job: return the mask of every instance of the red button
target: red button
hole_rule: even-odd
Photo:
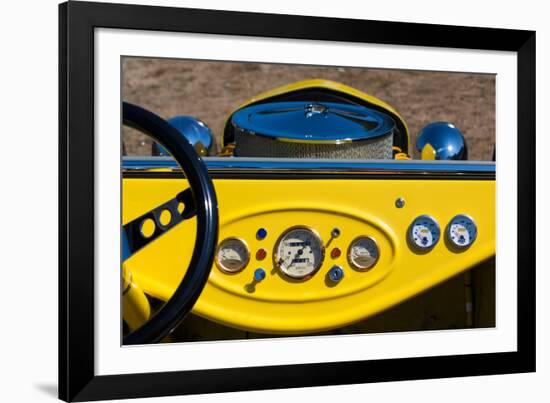
[[[331,258],[334,259],[335,259],[341,256],[341,250],[337,247],[336,247],[331,250]]]
[[[267,255],[267,251],[266,250],[262,248],[263,249],[259,249],[256,253],[256,258],[257,260],[261,260],[265,259]]]

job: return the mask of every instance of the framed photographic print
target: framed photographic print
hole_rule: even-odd
[[[535,32],[527,31],[99,3],[69,2],[60,5],[60,232],[59,395],[62,400],[77,401],[527,372],[535,370],[534,164]]]

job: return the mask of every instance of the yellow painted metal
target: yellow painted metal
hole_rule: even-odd
[[[474,266],[495,254],[495,182],[488,180],[420,180],[338,179],[285,180],[221,179],[214,180],[219,204],[220,225],[219,240],[233,236],[245,239],[251,250],[251,259],[244,271],[234,274],[227,274],[213,267],[209,280],[194,309],[195,314],[226,325],[257,332],[292,334],[327,330],[355,323],[393,306]],[[189,262],[194,242],[196,221],[190,220],[179,225],[125,262],[133,273],[133,281],[147,293],[166,301],[178,285]],[[271,259],[256,260],[255,252],[262,247],[271,255],[277,238],[285,229],[295,225],[306,225],[315,228],[327,244],[333,228],[338,227],[342,234],[327,245],[327,255],[320,270],[308,281],[293,280],[280,274]],[[123,223],[127,222],[169,199],[186,187],[184,179],[156,179],[128,178],[123,180]],[[346,251],[349,244],[357,235],[368,235],[376,239],[380,250],[380,259],[373,268],[365,272],[356,271],[348,265],[345,254],[335,259],[330,258],[330,251],[334,246]],[[428,253],[420,254],[409,248],[406,239],[407,229],[415,217],[426,213],[438,221],[442,231],[441,241]],[[458,253],[447,246],[444,235],[446,225],[456,214],[467,214],[477,222],[478,240],[468,249]],[[326,274],[334,264],[341,265],[346,273],[343,280],[336,285],[327,280]],[[259,267],[264,268],[267,274],[265,280],[255,284],[252,273]],[[255,234],[259,228],[266,228],[269,235],[263,240],[257,240]],[[402,197],[406,202],[403,208],[395,208],[395,199]]]
[[[396,110],[391,106],[383,101],[371,95],[354,88],[341,83],[335,82],[330,80],[318,79],[313,79],[309,80],[305,80],[285,85],[260,94],[248,100],[239,106],[236,110],[238,110],[253,103],[283,94],[308,88],[320,88],[327,89],[338,92],[345,93],[365,101],[369,103],[380,107],[392,113],[395,117],[399,119],[406,131],[408,146],[409,151],[410,149],[410,137],[408,134],[408,129],[406,123]],[[225,125],[226,127],[230,118],[231,119],[232,114],[230,114],[227,119]],[[225,146],[223,136],[221,137],[222,148]]]
[[[404,153],[400,152],[401,153],[397,153],[394,155],[394,159],[399,160],[411,160],[411,157],[408,155]]]
[[[435,150],[429,143],[425,143],[427,144],[422,148],[421,153],[421,159],[424,160],[435,160],[436,155],[436,151]]]
[[[125,321],[131,330],[135,330],[145,323],[149,319],[151,314],[149,301],[143,291],[133,280],[131,272],[127,268],[126,264],[123,264],[123,290],[122,294],[123,310],[123,316]]]

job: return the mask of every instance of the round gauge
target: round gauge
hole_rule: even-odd
[[[474,242],[477,236],[477,228],[475,222],[470,217],[461,214],[454,217],[450,222],[447,228],[447,238],[453,248],[460,249],[466,249]]]
[[[436,245],[440,237],[440,229],[438,223],[431,217],[423,214],[415,219],[410,226],[408,235],[410,244],[416,249],[422,251],[428,251]]]
[[[248,263],[250,258],[250,253],[248,247],[244,241],[238,238],[232,237],[223,240],[219,245],[216,252],[216,264],[222,271],[230,273],[235,273],[244,269]]]
[[[309,277],[315,273],[320,268],[324,258],[325,249],[321,239],[317,232],[310,228],[302,226],[298,226],[287,229],[279,238],[275,246],[274,255],[274,263],[284,274],[292,278],[299,279],[304,279]]]
[[[366,236],[361,236],[354,239],[351,243],[348,250],[348,261],[351,266],[358,270],[366,270],[374,266],[378,260],[379,256],[379,249],[374,239]]]

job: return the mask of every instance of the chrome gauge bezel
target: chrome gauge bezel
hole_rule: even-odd
[[[306,280],[310,278],[318,272],[322,266],[325,256],[325,246],[321,237],[317,230],[312,227],[305,225],[298,225],[287,228],[278,238],[275,243],[272,256],[274,267],[279,270],[280,273],[287,277],[291,279],[298,280]],[[277,256],[280,244],[283,239],[291,232],[299,229],[309,231],[320,245],[321,256],[319,261],[317,265],[312,272],[304,276],[295,276],[289,273],[286,268],[279,264]]]
[[[247,243],[244,239],[237,237],[227,237],[220,242],[217,247],[215,253],[215,258],[214,260],[217,267],[223,272],[229,274],[235,274],[240,272],[245,269],[250,261],[251,256],[250,249]],[[229,269],[222,264],[219,260],[219,252],[223,245],[229,241],[238,241],[243,245],[246,252],[246,260],[242,266],[242,267],[237,270],[233,270]]]
[[[458,214],[451,219],[448,224],[445,232],[446,234],[446,240],[448,244],[452,249],[457,250],[465,250],[471,247],[477,238],[478,232],[477,224],[473,218],[465,214]],[[458,219],[465,219],[470,221],[473,225],[475,232],[473,237],[470,241],[468,245],[459,245],[452,241],[451,236],[451,227],[453,223]]]
[[[436,219],[429,215],[420,215],[415,218],[411,223],[407,232],[407,240],[410,246],[415,250],[419,252],[428,252],[432,250],[439,242],[441,238],[441,231],[439,223]],[[427,247],[423,247],[419,245],[414,242],[413,233],[413,229],[416,223],[421,220],[429,220],[434,224],[437,229],[437,238],[433,244]]]
[[[367,271],[371,269],[376,265],[379,260],[380,256],[380,249],[376,240],[374,237],[366,235],[360,235],[353,239],[350,243],[348,247],[347,254],[347,260],[349,265],[354,269],[360,271]],[[363,239],[367,239],[373,242],[376,248],[377,256],[373,263],[368,266],[362,266],[358,265],[353,261],[352,256],[352,249],[354,244]]]

